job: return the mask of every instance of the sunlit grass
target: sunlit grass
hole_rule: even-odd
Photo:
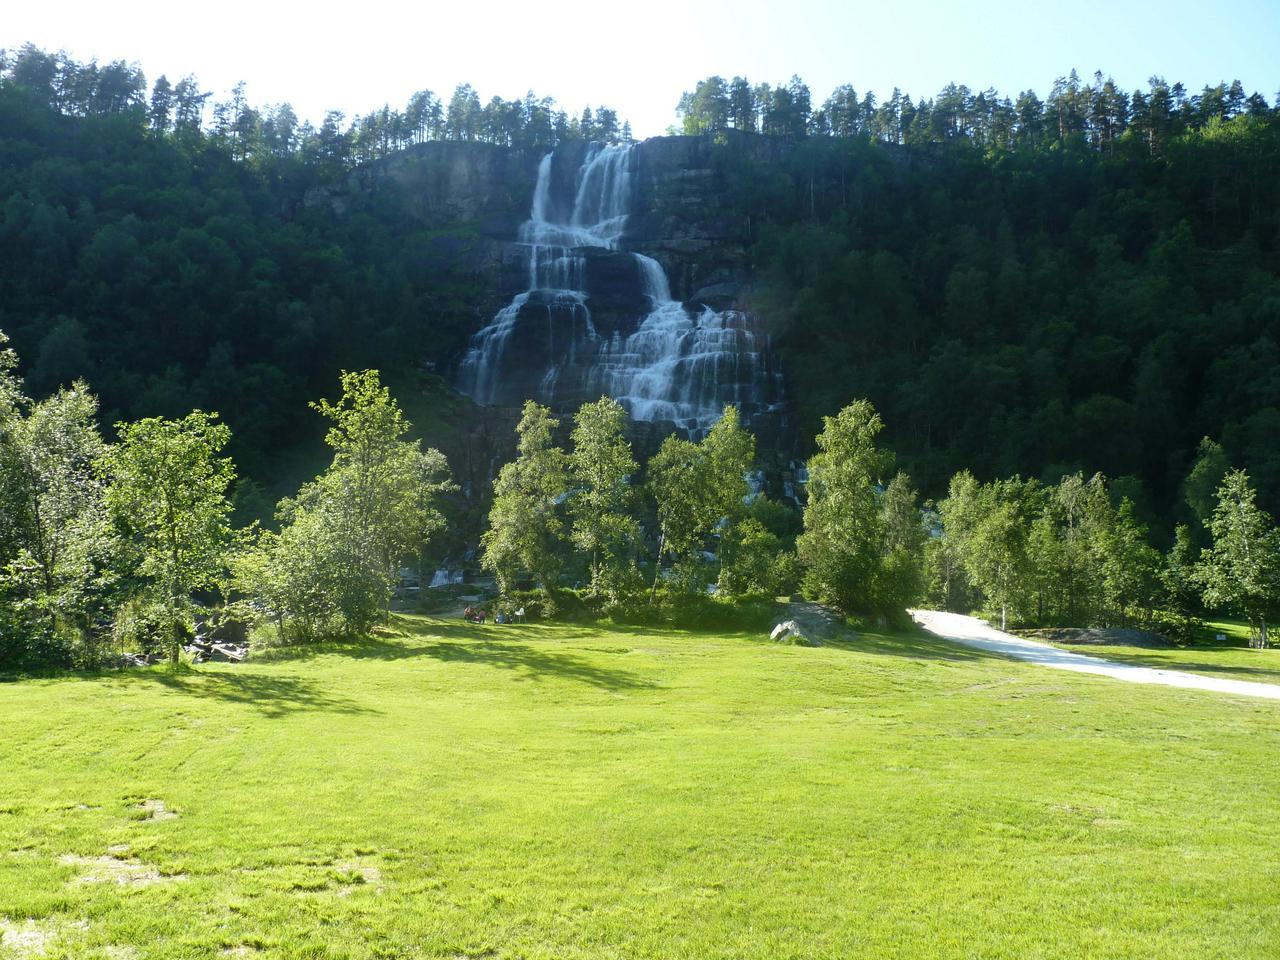
[[[1155,648],[1086,644],[1054,644],[1063,649],[1087,655],[1103,657],[1144,666],[1204,674],[1242,680],[1280,684],[1280,648],[1273,646],[1263,650],[1248,647],[1249,631],[1247,624],[1235,621],[1209,621],[1191,644],[1183,647]]]
[[[1273,957],[1280,939],[1280,704],[1079,676],[983,655],[920,636],[867,634],[854,644],[816,648],[777,646],[746,635],[536,625],[505,627],[406,617],[391,636],[245,664],[0,685],[0,929],[7,944],[39,942],[48,957],[768,957]]]

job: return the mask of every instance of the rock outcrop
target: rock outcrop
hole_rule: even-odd
[[[535,153],[481,143],[460,141],[433,141],[416,145],[352,172],[349,188],[370,192],[392,190],[405,213],[421,222],[437,226],[468,223],[481,235],[508,241],[519,223],[526,218],[539,158]]]
[[[741,293],[750,280],[750,263],[747,250],[750,239],[750,222],[732,198],[731,178],[736,164],[777,163],[791,147],[775,138],[726,130],[715,135],[654,137],[637,146],[636,214],[629,225],[626,238],[630,248],[659,260],[665,269],[675,297],[721,309],[739,306]]]

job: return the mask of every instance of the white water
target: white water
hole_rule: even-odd
[[[462,570],[450,570],[446,568],[440,568],[435,572],[428,588],[435,588],[455,584],[462,583],[464,575]]]
[[[545,310],[546,332],[536,334],[539,345],[545,341],[546,368],[536,385],[537,399],[544,403],[594,399],[605,393],[621,402],[634,420],[671,422],[694,435],[703,433],[718,420],[726,404],[758,403],[769,375],[765,338],[745,313],[706,309],[694,313],[672,298],[668,278],[657,260],[629,252],[648,310],[633,331],[603,336],[593,322],[586,290],[589,248],[618,251],[631,210],[635,154],[633,145],[591,146],[577,175],[575,197],[567,216],[555,210],[552,153],[540,163],[529,220],[520,228],[519,241],[528,246],[528,287],[476,334],[459,371],[459,387],[481,404],[518,404],[526,397],[513,395],[513,365],[541,362],[519,353],[530,343],[528,325]]]

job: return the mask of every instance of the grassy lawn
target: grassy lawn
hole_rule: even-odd
[[[1157,649],[1091,644],[1054,644],[1062,649],[1139,665],[1211,675],[1234,679],[1280,684],[1280,648],[1274,646],[1261,650],[1248,648],[1249,633],[1247,624],[1231,621],[1211,621],[1194,643],[1182,648]],[[1226,636],[1224,641],[1216,640],[1218,633]]]
[[[1121,683],[999,659],[918,636],[867,634],[851,646],[779,647],[751,637],[621,628],[467,626],[455,621],[403,618],[394,637],[243,665],[0,684],[0,956],[101,958],[266,956],[296,958],[635,958],[1100,957],[1275,958],[1280,941],[1280,703]]]

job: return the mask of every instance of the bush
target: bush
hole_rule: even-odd
[[[140,596],[127,601],[116,612],[112,629],[112,640],[117,650],[145,655],[160,655],[166,651],[170,635],[169,614],[164,604],[145,596]]]
[[[33,618],[24,615],[22,611],[6,604],[0,599],[0,674],[21,674],[37,672],[44,670],[71,667],[73,662],[71,646],[61,637],[51,634],[46,624],[37,623]]]
[[[711,629],[767,631],[772,627],[776,612],[776,602],[772,595],[760,594],[731,598],[705,594],[664,594],[660,591],[658,605],[645,605],[644,609],[634,613],[632,618],[621,622],[670,626],[678,629],[705,630]]]
[[[1162,609],[1152,610],[1147,629],[1180,646],[1194,643],[1196,639],[1206,628],[1205,622],[1196,617]]]
[[[514,614],[516,610],[524,608],[526,621],[551,620],[569,622],[590,622],[604,616],[609,608],[607,600],[602,596],[591,596],[587,590],[578,591],[566,588],[552,589],[550,598],[541,590],[514,590],[486,604],[487,609],[494,614],[500,611],[507,614]],[[468,586],[464,592],[475,590],[474,586]]]
[[[513,591],[489,605],[490,611],[512,613],[523,605],[527,621],[544,620],[572,623],[591,623],[603,621],[634,626],[667,626],[681,629],[704,630],[714,629],[769,630],[777,609],[774,596],[763,593],[731,598],[703,593],[689,594],[676,586],[660,585],[656,603],[650,603],[648,591],[613,600],[584,588],[578,590],[559,588],[553,591],[554,611],[548,612],[545,595],[539,590]]]

